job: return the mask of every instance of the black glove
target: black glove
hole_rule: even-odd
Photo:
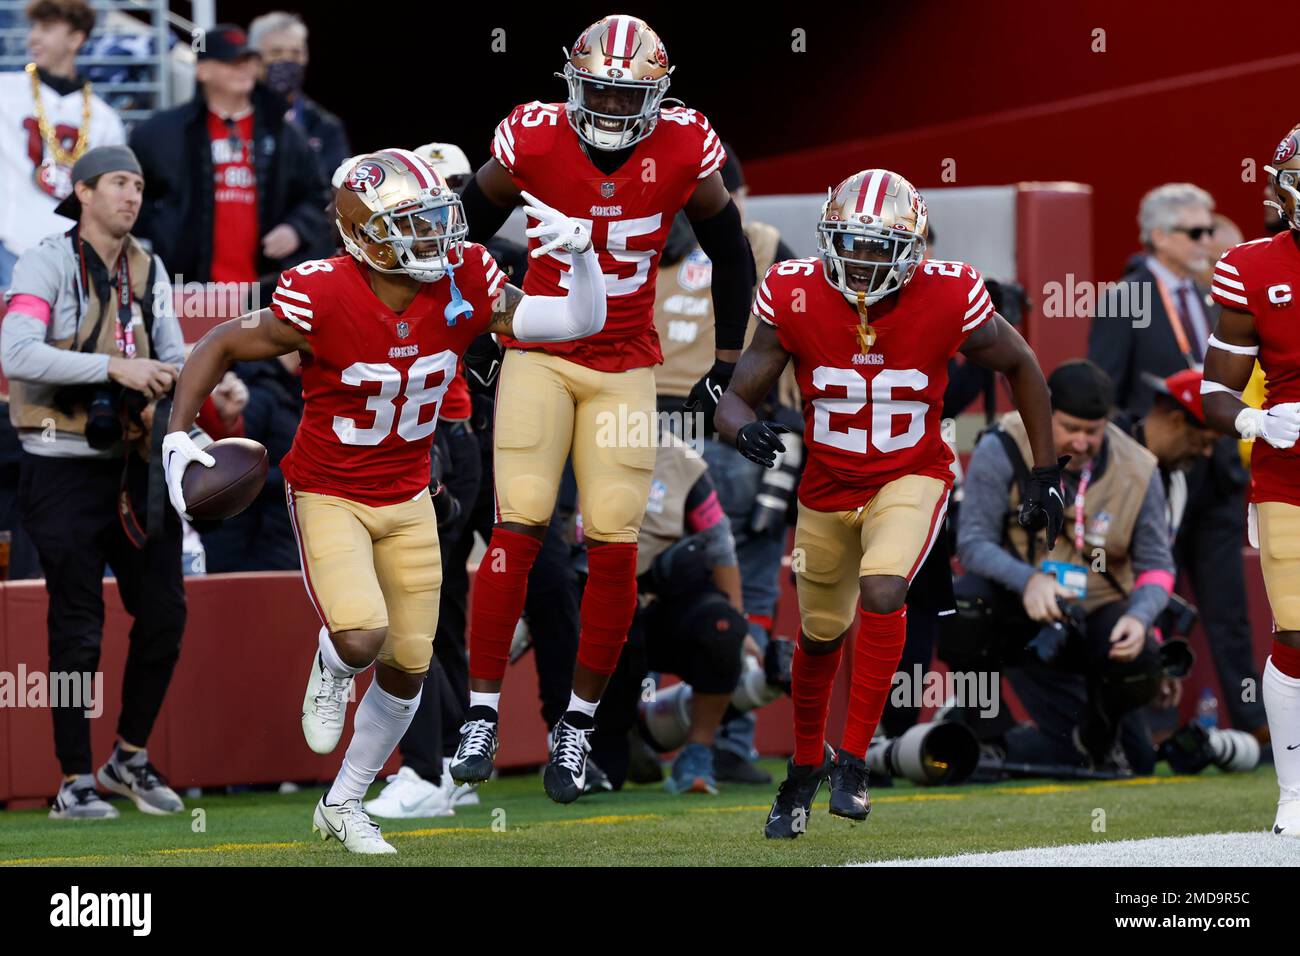
[[[460,502],[452,495],[445,485],[439,483],[432,493],[432,502],[438,527],[442,528],[458,520],[461,514]]]
[[[736,366],[735,363],[716,360],[710,371],[693,386],[682,407],[685,412],[702,412],[704,416],[706,435],[713,436],[716,432],[714,417],[723,392],[727,389]]]
[[[787,450],[778,435],[790,431],[787,427],[776,422],[760,420],[748,423],[740,428],[736,436],[736,448],[747,459],[768,468],[772,467],[775,463],[777,453]]]
[[[504,351],[490,333],[475,337],[464,355],[464,360],[467,381],[473,391],[492,394],[494,384],[501,367]]]
[[[1047,534],[1047,546],[1049,551],[1053,549],[1064,524],[1064,505],[1061,490],[1061,470],[1069,460],[1069,456],[1062,456],[1055,465],[1036,467],[1031,470],[1018,516],[1020,526],[1031,532],[1046,528]]]

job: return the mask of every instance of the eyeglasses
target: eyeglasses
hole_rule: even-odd
[[[1199,241],[1205,238],[1214,236],[1214,226],[1208,227],[1196,226],[1198,227],[1174,227],[1173,231],[1181,232],[1187,235],[1193,241]]]

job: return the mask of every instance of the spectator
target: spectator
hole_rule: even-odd
[[[133,616],[116,749],[94,778],[91,774],[91,739],[85,704],[68,701],[52,709],[56,751],[64,777],[50,813],[55,820],[115,817],[118,811],[96,795],[95,784],[128,797],[148,813],[174,813],[184,806],[152,764],[145,749],[178,658],[187,609],[181,581],[181,524],[173,510],[160,501],[147,511],[151,402],[170,391],[184,353],[164,263],[129,234],[140,208],[144,185],[136,157],[123,145],[87,151],[72,168],[75,192],[59,205],[58,213],[80,221],[68,232],[51,234],[17,260],[0,337],[0,360],[11,385],[11,420],[19,432],[23,452],[20,499],[25,525],[35,544],[47,579],[50,673],[90,676],[99,666],[104,616],[102,585],[105,563],[113,570],[124,607]],[[146,525],[135,516],[148,513],[157,517]],[[132,436],[144,435],[144,444],[127,445]]]
[[[1171,183],[1152,189],[1142,200],[1138,219],[1145,255],[1131,266],[1118,288],[1103,299],[1091,328],[1089,354],[1116,382],[1116,405],[1134,419],[1142,419],[1151,407],[1154,392],[1152,383],[1184,369],[1200,367],[1209,335],[1218,321],[1219,310],[1194,278],[1213,265],[1216,246],[1212,199],[1208,193],[1190,184]],[[1242,681],[1255,673],[1242,552],[1246,536],[1246,490],[1249,479],[1236,438],[1220,437],[1208,458],[1196,460],[1188,479],[1190,497],[1175,547],[1178,565],[1187,574],[1199,606],[1202,623],[1224,687],[1242,688]],[[1230,718],[1235,728],[1263,734],[1266,724],[1262,702],[1236,692],[1225,695]]]
[[[677,412],[693,386],[708,373],[714,361],[713,337],[712,264],[703,253],[684,214],[679,214],[667,239],[659,272],[654,319],[665,361],[655,372],[659,412]],[[766,647],[779,595],[779,573],[787,530],[783,505],[777,504],[766,510],[757,504],[765,469],[743,458],[734,448],[706,437],[703,443],[703,453],[735,538],[750,633],[759,647]],[[729,721],[720,729],[713,757],[718,780],[763,784],[772,782],[769,774],[753,762],[757,755],[753,745],[755,718],[752,712]],[[775,227],[749,219],[744,226],[760,277],[774,261],[795,258]],[[773,411],[765,417],[777,417],[777,407],[784,406],[787,414],[779,420],[802,432],[797,385],[790,369],[771,399]],[[738,156],[726,145],[727,158],[719,173],[742,214],[747,190]],[[788,499],[793,494],[798,465],[797,454],[790,460],[790,471],[779,475],[791,483],[777,491]],[[751,315],[749,337],[756,323]],[[786,445],[794,447],[793,436]]]
[[[966,573],[957,583],[957,593],[990,609],[988,617],[975,623],[969,644],[984,649],[994,645],[1014,689],[1052,749],[1049,763],[1077,762],[1118,773],[1130,772],[1127,754],[1147,760],[1139,769],[1147,773],[1154,762],[1149,738],[1134,747],[1118,748],[1121,719],[1157,696],[1162,670],[1152,625],[1168,603],[1174,577],[1164,495],[1155,457],[1107,420],[1114,394],[1108,377],[1090,362],[1074,361],[1060,366],[1049,379],[1057,454],[1072,456],[1062,476],[1066,502],[1065,531],[1047,552],[1016,521],[1030,451],[1019,413],[1009,413],[978,443],[967,471],[958,535],[958,551]],[[956,670],[966,662],[944,654]]]
[[[56,205],[71,194],[73,186],[70,174],[73,163],[91,147],[125,143],[122,121],[77,72],[75,57],[94,27],[96,15],[87,0],[32,0],[25,9],[30,26],[27,44],[33,60],[24,72],[0,73],[0,292],[9,288],[15,259],[50,233],[66,230],[73,223],[55,212]]]
[[[1214,231],[1208,253],[1206,267],[1196,275],[1198,285],[1208,288],[1211,283],[1215,264],[1225,252],[1244,241],[1244,236],[1235,223],[1224,214],[1217,212],[1213,214]]]
[[[290,105],[284,117],[301,130],[316,157],[322,181],[329,181],[333,171],[352,153],[344,125],[339,118],[308,97],[302,90],[308,61],[308,30],[302,19],[295,14],[282,11],[274,11],[255,18],[249,26],[249,44],[261,57],[261,80]]]
[[[197,59],[198,92],[191,102],[158,114],[134,129],[130,139],[145,171],[147,191],[138,229],[171,267],[188,281],[220,283],[262,283],[265,301],[280,272],[310,258],[330,240],[325,212],[326,192],[315,158],[301,133],[284,119],[284,102],[256,82],[257,59],[240,28],[222,25],[207,31]]]

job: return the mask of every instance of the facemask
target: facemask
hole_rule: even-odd
[[[266,71],[266,85],[278,94],[285,97],[297,94],[302,88],[306,65],[288,60],[283,60],[269,64]]]

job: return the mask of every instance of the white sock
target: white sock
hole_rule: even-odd
[[[481,706],[485,706],[499,712],[500,692],[493,693],[485,692],[479,692],[471,690],[469,696],[469,701],[470,707]]]
[[[325,667],[330,673],[339,678],[353,676],[364,671],[365,667],[357,668],[347,664],[340,658],[327,629],[323,626],[318,633],[318,645]]]
[[[599,700],[593,702],[582,699],[572,690],[567,710],[577,711],[593,718],[599,705]]]
[[[418,707],[422,691],[408,701],[385,692],[376,680],[372,681],[355,712],[352,738],[345,755],[342,766],[326,797],[326,804],[339,805],[350,799],[361,800],[409,727]]]
[[[1300,680],[1286,675],[1277,668],[1270,657],[1265,666],[1262,678],[1262,697],[1268,719],[1276,772],[1284,798],[1300,799],[1300,747],[1288,751],[1287,746],[1300,744]]]

